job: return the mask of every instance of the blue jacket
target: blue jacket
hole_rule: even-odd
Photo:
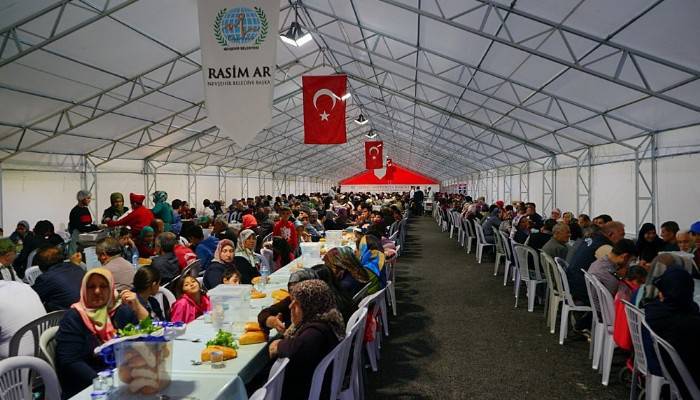
[[[212,260],[219,241],[219,239],[212,235],[200,242],[196,247],[195,252],[201,264],[203,270],[208,267]]]
[[[56,338],[56,369],[63,393],[63,398],[69,398],[91,385],[98,372],[107,367],[100,358],[94,354],[94,350],[99,344],[98,338],[90,332],[83,322],[77,310],[69,309],[61,320]],[[116,329],[122,328],[128,323],[138,323],[135,313],[126,305],[121,305],[111,319]]]
[[[38,276],[32,288],[36,291],[45,307],[48,312],[59,310],[67,309],[80,298],[80,289],[83,277],[85,273],[82,268],[70,262],[64,262],[51,267],[45,272]]]

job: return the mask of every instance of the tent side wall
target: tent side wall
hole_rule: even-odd
[[[331,180],[314,177],[286,176],[274,176],[268,172],[241,170],[224,171],[217,167],[201,167],[182,164],[167,164],[156,169],[155,173],[144,174],[143,162],[134,160],[120,160],[114,165],[106,164],[105,168],[86,172],[77,155],[74,161],[60,165],[34,164],[30,166],[26,163],[4,164],[0,172],[1,190],[0,194],[1,224],[7,234],[11,233],[19,220],[27,220],[32,227],[38,220],[46,219],[53,222],[57,230],[66,229],[70,209],[76,204],[76,192],[83,188],[89,188],[94,196],[90,207],[94,217],[101,218],[103,210],[110,205],[109,199],[111,192],[120,192],[127,196],[131,192],[143,193],[161,190],[168,192],[168,201],[178,198],[189,201],[193,207],[200,207],[205,197],[212,200],[220,198],[230,205],[231,199],[269,194],[275,196],[284,193],[297,194],[315,192],[326,192],[336,183]]]
[[[469,195],[485,196],[489,202],[502,199],[508,202],[516,200],[532,201],[537,204],[539,213],[546,215],[555,207],[578,214],[585,213],[592,217],[604,213],[609,214],[626,225],[627,233],[636,235],[636,231],[643,222],[652,222],[658,225],[668,220],[676,220],[684,230],[700,217],[695,203],[700,196],[700,187],[697,183],[697,167],[700,163],[700,149],[696,140],[700,133],[700,125],[642,138],[626,143],[597,146],[563,156],[495,169],[448,182],[443,182],[443,189],[454,193],[461,189]]]

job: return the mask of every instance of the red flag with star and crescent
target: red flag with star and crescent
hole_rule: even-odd
[[[366,169],[379,169],[383,168],[383,141],[365,141],[365,147]]]
[[[327,76],[302,76],[304,116],[304,144],[339,144],[346,143],[345,102],[342,98],[346,94],[347,82],[347,75],[331,75]]]

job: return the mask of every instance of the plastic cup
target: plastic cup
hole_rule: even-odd
[[[224,368],[225,366],[223,356],[223,352],[219,351],[212,351],[210,356],[211,358],[211,365],[213,369],[217,369]]]

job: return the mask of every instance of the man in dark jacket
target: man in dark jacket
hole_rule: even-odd
[[[164,232],[159,235],[157,239],[156,245],[159,250],[159,255],[153,258],[151,266],[152,266],[159,271],[161,277],[160,284],[164,285],[168,283],[179,274],[180,270],[178,260],[174,252],[174,248],[178,241],[176,235],[170,232]]]
[[[39,249],[35,257],[36,263],[42,272],[36,279],[32,288],[36,291],[45,307],[48,312],[68,309],[71,305],[79,300],[81,283],[85,272],[79,266],[72,263],[63,261],[63,251],[58,247],[51,247],[47,246]]]
[[[413,199],[414,205],[417,215],[423,215],[423,202],[425,197],[423,191],[419,188],[421,187],[417,187],[415,192],[413,196]]]
[[[556,220],[552,219],[548,219],[544,221],[544,222],[539,232],[531,233],[528,238],[527,245],[539,251],[552,237],[552,229],[556,224]]]

